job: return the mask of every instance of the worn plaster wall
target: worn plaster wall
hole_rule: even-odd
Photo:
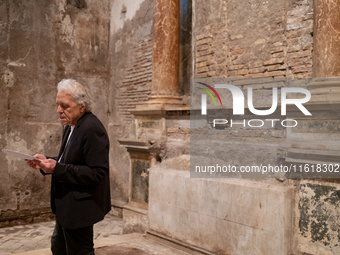
[[[152,71],[152,49],[153,45],[152,34],[153,12],[153,0],[125,1],[114,0],[112,5],[111,12],[110,46],[111,70],[110,95],[110,110],[111,114],[109,122],[110,133],[115,141],[125,139],[139,139],[142,137],[135,137],[133,128],[134,122],[134,116],[130,113],[138,105],[145,103],[151,93]],[[180,60],[180,76],[179,93],[183,95],[189,94],[192,58],[191,53],[191,1],[181,0],[181,17],[180,48],[180,52],[179,56]],[[112,169],[114,169],[115,190],[113,192],[113,198],[114,204],[119,206],[128,201],[130,193],[130,158],[125,148],[117,143],[113,146],[112,159]],[[189,153],[188,147],[189,125],[189,116],[181,116],[177,117],[173,116],[167,122],[167,129],[169,137],[168,143],[162,149],[161,157],[166,158],[183,153]],[[181,141],[180,137],[186,137]]]
[[[40,153],[53,156],[57,154],[61,140],[62,128],[59,123],[55,105],[56,85],[62,78],[75,78],[88,87],[94,104],[93,111],[107,127],[108,97],[107,98],[109,62],[108,54],[109,44],[109,1],[86,0],[82,1],[67,0],[31,1],[26,0],[20,1],[0,0],[0,89],[1,93],[0,110],[0,149],[6,148],[20,151],[31,154]],[[50,177],[44,177],[38,172],[27,167],[25,163],[14,159],[0,151],[0,173],[2,180],[0,187],[0,217],[1,225],[30,222],[51,217],[49,206]]]
[[[114,182],[112,195],[113,205],[120,205],[128,201],[130,192],[130,158],[126,149],[118,143],[118,139],[130,139],[133,116],[129,111],[134,109],[136,105],[141,104],[147,100],[148,96],[151,92],[151,84],[152,72],[151,68],[152,54],[152,36],[153,0],[124,1],[120,0],[114,0],[111,9],[110,44],[110,58],[111,64],[110,73],[111,77],[109,94],[110,106],[109,131],[112,143],[112,151],[110,159]]]

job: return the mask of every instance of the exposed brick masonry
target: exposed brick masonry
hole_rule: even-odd
[[[121,120],[127,124],[129,124],[133,118],[133,115],[129,112],[135,109],[135,106],[144,102],[148,100],[148,96],[151,92],[152,68],[152,41],[151,36],[144,40],[140,41],[129,50],[131,50],[125,67],[124,74],[122,81],[117,87],[118,89],[117,97],[116,99],[118,103],[118,109]]]
[[[284,77],[295,78],[312,77],[313,25],[313,13],[310,5],[307,1],[303,1],[292,6],[290,10],[286,12],[286,17],[278,17],[275,22],[271,24],[273,28],[271,32],[272,36],[256,40],[253,45],[244,44],[244,34],[228,35],[225,26],[209,28],[207,32],[196,36],[195,50],[196,52],[196,61],[195,78],[219,77],[242,78],[260,78],[273,77],[280,78]],[[270,54],[260,52],[254,56],[252,48],[263,45]],[[263,56],[268,56],[264,61]]]

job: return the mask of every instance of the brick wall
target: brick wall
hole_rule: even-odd
[[[293,78],[312,77],[313,27],[313,17],[312,2],[307,0],[302,1],[298,1],[277,15],[266,19],[261,20],[261,16],[257,16],[258,21],[253,21],[260,23],[253,32],[250,25],[244,21],[245,26],[237,20],[235,12],[239,12],[229,6],[221,10],[227,18],[226,23],[212,23],[207,27],[196,29],[195,44],[195,78],[219,77],[242,78],[257,78],[274,77],[279,78],[286,77]],[[258,11],[261,11],[258,6]]]
[[[292,10],[288,12],[287,16],[286,39],[286,49],[287,75],[289,77],[312,77],[312,68],[313,36],[313,11],[312,6],[309,1],[303,1],[300,5],[296,4]]]
[[[152,68],[152,40],[151,35],[149,37],[136,43],[134,46],[129,49],[128,59],[124,69],[122,81],[117,87],[118,91],[116,99],[118,107],[118,112],[121,119],[125,124],[129,124],[133,118],[133,115],[129,112],[135,109],[136,105],[141,104],[146,101],[151,92]]]

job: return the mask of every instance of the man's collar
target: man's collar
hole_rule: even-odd
[[[84,112],[84,113],[78,120],[75,125],[76,128],[78,128],[87,117],[91,114],[93,113],[91,112]]]
[[[72,127],[77,128],[81,125],[81,124],[87,117],[88,116],[93,113],[91,112],[85,112],[77,121],[75,125],[75,126],[68,125],[64,127],[67,128],[65,127],[69,127],[73,129]]]

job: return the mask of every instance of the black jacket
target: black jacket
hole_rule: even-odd
[[[104,127],[97,117],[90,112],[83,114],[76,124],[70,139],[60,163],[57,162],[52,178],[51,197],[51,207],[54,214],[56,214],[56,220],[64,227],[70,229],[80,228],[89,226],[103,219],[105,215],[110,211],[111,207],[110,191],[109,168],[109,141],[107,133]],[[63,135],[61,148],[56,159],[58,161],[64,150],[68,136],[71,130],[70,126],[66,126]]]

